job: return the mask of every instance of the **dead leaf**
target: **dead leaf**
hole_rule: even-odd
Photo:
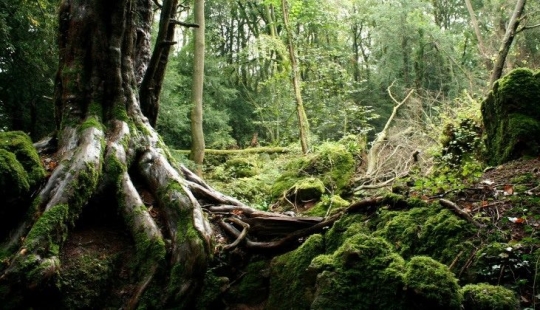
[[[513,189],[513,185],[509,184],[505,184],[507,185],[504,185],[504,193],[505,197],[507,195],[513,195],[514,191]]]
[[[243,214],[243,211],[239,210],[240,209],[236,209],[231,212],[235,215],[239,215]]]

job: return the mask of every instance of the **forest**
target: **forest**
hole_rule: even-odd
[[[0,309],[436,309],[535,309],[540,303],[540,2],[517,0],[0,0],[0,283]]]

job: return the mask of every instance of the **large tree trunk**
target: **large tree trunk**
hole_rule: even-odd
[[[105,191],[115,193],[116,204],[133,238],[136,250],[142,259],[138,262],[138,277],[126,307],[131,308],[136,306],[141,295],[154,276],[159,266],[168,265],[170,273],[167,277],[177,282],[163,303],[175,300],[189,306],[193,294],[201,284],[206,264],[212,252],[211,237],[212,231],[198,203],[189,190],[185,180],[170,163],[167,149],[141,112],[138,96],[138,85],[148,58],[151,9],[151,0],[124,0],[111,2],[102,0],[63,0],[60,9],[60,63],[57,78],[55,97],[59,127],[57,155],[60,163],[36,199],[32,216],[21,227],[11,243],[20,247],[1,276],[3,280],[16,278],[29,287],[54,284],[53,278],[61,271],[60,250],[69,234],[70,228],[82,212],[91,198]],[[155,198],[163,213],[164,223],[162,230],[150,215],[134,185],[136,175]],[[172,241],[171,249],[167,252],[164,235]],[[160,80],[149,83],[160,84]]]
[[[82,241],[73,238],[76,229],[91,208],[102,205],[100,211],[108,214],[100,221],[109,221],[108,217],[119,214],[131,238],[135,254],[117,270],[124,284],[114,296],[121,296],[115,307],[130,309],[138,307],[192,309],[204,280],[207,267],[215,251],[215,229],[222,229],[219,242],[233,242],[228,246],[219,245],[221,249],[230,250],[242,244],[258,251],[277,251],[297,246],[301,238],[327,226],[320,218],[301,220],[254,210],[234,199],[216,192],[190,171],[175,164],[166,147],[142,111],[139,96],[140,84],[161,85],[163,75],[149,70],[156,55],[150,56],[151,0],[63,0],[59,9],[59,37],[60,59],[55,88],[55,99],[58,130],[56,152],[52,155],[59,163],[38,193],[25,219],[0,246],[0,300],[6,308],[37,308],[50,307],[71,308],[70,304],[49,302],[66,293],[74,283],[68,281],[70,270],[97,281],[114,281],[100,279],[114,276],[94,271],[84,274],[70,266],[73,254],[66,250],[69,244],[77,243],[83,248]],[[256,226],[258,232],[275,230],[281,233],[268,233],[280,240],[269,239],[262,233],[256,243],[249,238],[247,221]],[[89,294],[98,294],[93,303],[76,305],[82,308],[110,307],[106,299],[91,287]],[[103,268],[109,251],[105,245],[96,252],[97,268]],[[85,284],[89,279],[70,276],[71,280]],[[87,243],[105,243],[112,235],[105,237]],[[155,45],[167,44],[168,36],[162,36]],[[206,216],[205,213],[219,212],[218,216]],[[164,51],[158,48],[159,58],[163,58]],[[129,270],[127,280],[121,277]],[[156,116],[151,108],[151,118]],[[244,232],[236,233],[242,226]],[[215,221],[213,227],[208,218]]]

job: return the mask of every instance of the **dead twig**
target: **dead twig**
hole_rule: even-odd
[[[479,223],[471,217],[468,213],[464,211],[456,204],[448,200],[444,199],[440,199],[439,202],[442,206],[450,209],[456,213],[456,214],[469,222],[478,228],[481,228],[485,226]]]

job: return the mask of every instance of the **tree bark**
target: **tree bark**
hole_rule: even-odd
[[[148,119],[151,126],[156,126],[159,106],[160,95],[171,46],[175,44],[174,40],[174,30],[176,23],[175,17],[178,5],[178,0],[164,0],[161,6],[161,13],[158,32],[153,52],[151,55],[149,62],[144,62],[145,58],[140,60],[144,67],[141,71],[145,72],[143,77],[140,82],[139,96],[140,98],[140,106],[144,114]]]
[[[526,4],[526,0],[518,0],[515,7],[507,27],[506,26],[506,31],[497,56],[494,65],[491,75],[489,83],[489,89],[493,88],[493,85],[502,75],[507,56],[510,50],[512,44],[524,10]]]
[[[307,154],[309,147],[308,143],[309,127],[309,123],[304,109],[301,91],[301,80],[298,62],[295,52],[293,34],[290,26],[289,19],[288,4],[286,0],[282,0],[282,6],[284,26],[287,33],[289,56],[290,56],[292,75],[292,81],[296,103],[296,107],[299,126],[299,135],[303,154]]]
[[[173,303],[187,307],[193,304],[195,294],[201,285],[206,265],[212,253],[212,230],[198,202],[189,189],[183,176],[173,167],[168,150],[141,111],[138,95],[138,79],[146,65],[144,59],[148,56],[150,32],[149,14],[151,6],[150,0],[122,0],[111,2],[99,0],[63,0],[59,9],[60,23],[59,37],[60,57],[55,93],[56,110],[60,120],[57,155],[60,163],[39,193],[26,221],[20,225],[2,250],[14,251],[7,266],[0,270],[2,285],[8,285],[8,292],[16,292],[12,283],[22,283],[23,296],[32,296],[37,287],[56,288],[57,277],[62,274],[62,259],[60,252],[76,221],[93,197],[116,192],[114,200],[132,236],[137,254],[136,276],[132,281],[130,295],[124,306],[128,309],[136,308],[148,285],[153,281],[158,268],[168,267],[165,277],[173,282],[162,296],[161,306]],[[155,198],[164,215],[161,227],[151,215],[135,185],[136,181],[145,185]],[[145,73],[148,85],[160,85],[163,77],[157,73],[161,62],[153,74]],[[43,300],[30,298],[28,303],[38,307]],[[163,59],[167,53],[163,48],[160,56],[153,55],[152,59]],[[170,249],[165,246],[165,236],[172,241]]]
[[[198,167],[197,170],[198,175],[202,175],[202,166],[204,159],[205,143],[203,129],[203,95],[204,73],[205,41],[205,28],[204,5],[204,0],[195,0],[194,12],[195,22],[200,26],[194,29],[194,56],[192,90],[192,103],[193,107],[191,113],[191,123],[192,145],[190,157]]]
[[[469,15],[471,19],[471,23],[473,27],[477,39],[478,45],[477,43],[478,47],[480,53],[484,58],[489,59],[489,57],[486,51],[484,42],[481,34],[480,27],[470,0],[465,0],[465,2]]]
[[[59,163],[37,194],[24,219],[0,244],[0,298],[3,306],[14,308],[70,308],[63,299],[77,298],[78,294],[70,294],[69,287],[79,281],[94,297],[94,303],[76,306],[92,308],[156,308],[195,309],[208,266],[214,254],[225,248],[230,250],[241,246],[248,249],[272,251],[276,253],[298,246],[300,238],[321,230],[331,223],[320,218],[298,219],[254,210],[235,199],[217,192],[191,171],[175,163],[172,157],[141,108],[140,85],[161,85],[163,76],[149,71],[155,59],[161,59],[158,66],[166,65],[167,50],[163,49],[150,57],[150,21],[152,0],[62,0],[59,10],[59,46],[60,56],[55,88],[55,106],[58,123],[57,146],[53,155]],[[101,267],[111,261],[117,261],[118,266],[109,273],[92,270],[69,283],[62,283],[68,276],[71,253],[66,252],[67,239],[73,241],[74,232],[84,223],[83,218],[100,203],[103,210],[113,209],[111,214],[119,216],[124,224],[116,224],[130,236],[131,245],[122,245],[134,251],[126,263],[114,255],[107,257],[107,247],[99,248],[96,259]],[[110,291],[85,286],[92,278],[110,284],[122,277],[123,286],[118,299],[121,304],[109,304]],[[236,234],[238,223],[248,223],[254,225],[257,236],[276,236],[254,244],[246,224],[241,234]],[[84,266],[86,249],[81,243],[79,260]],[[170,15],[162,13],[167,22],[160,24],[170,26]],[[219,228],[224,221],[232,224]],[[157,110],[150,109],[152,117]]]

